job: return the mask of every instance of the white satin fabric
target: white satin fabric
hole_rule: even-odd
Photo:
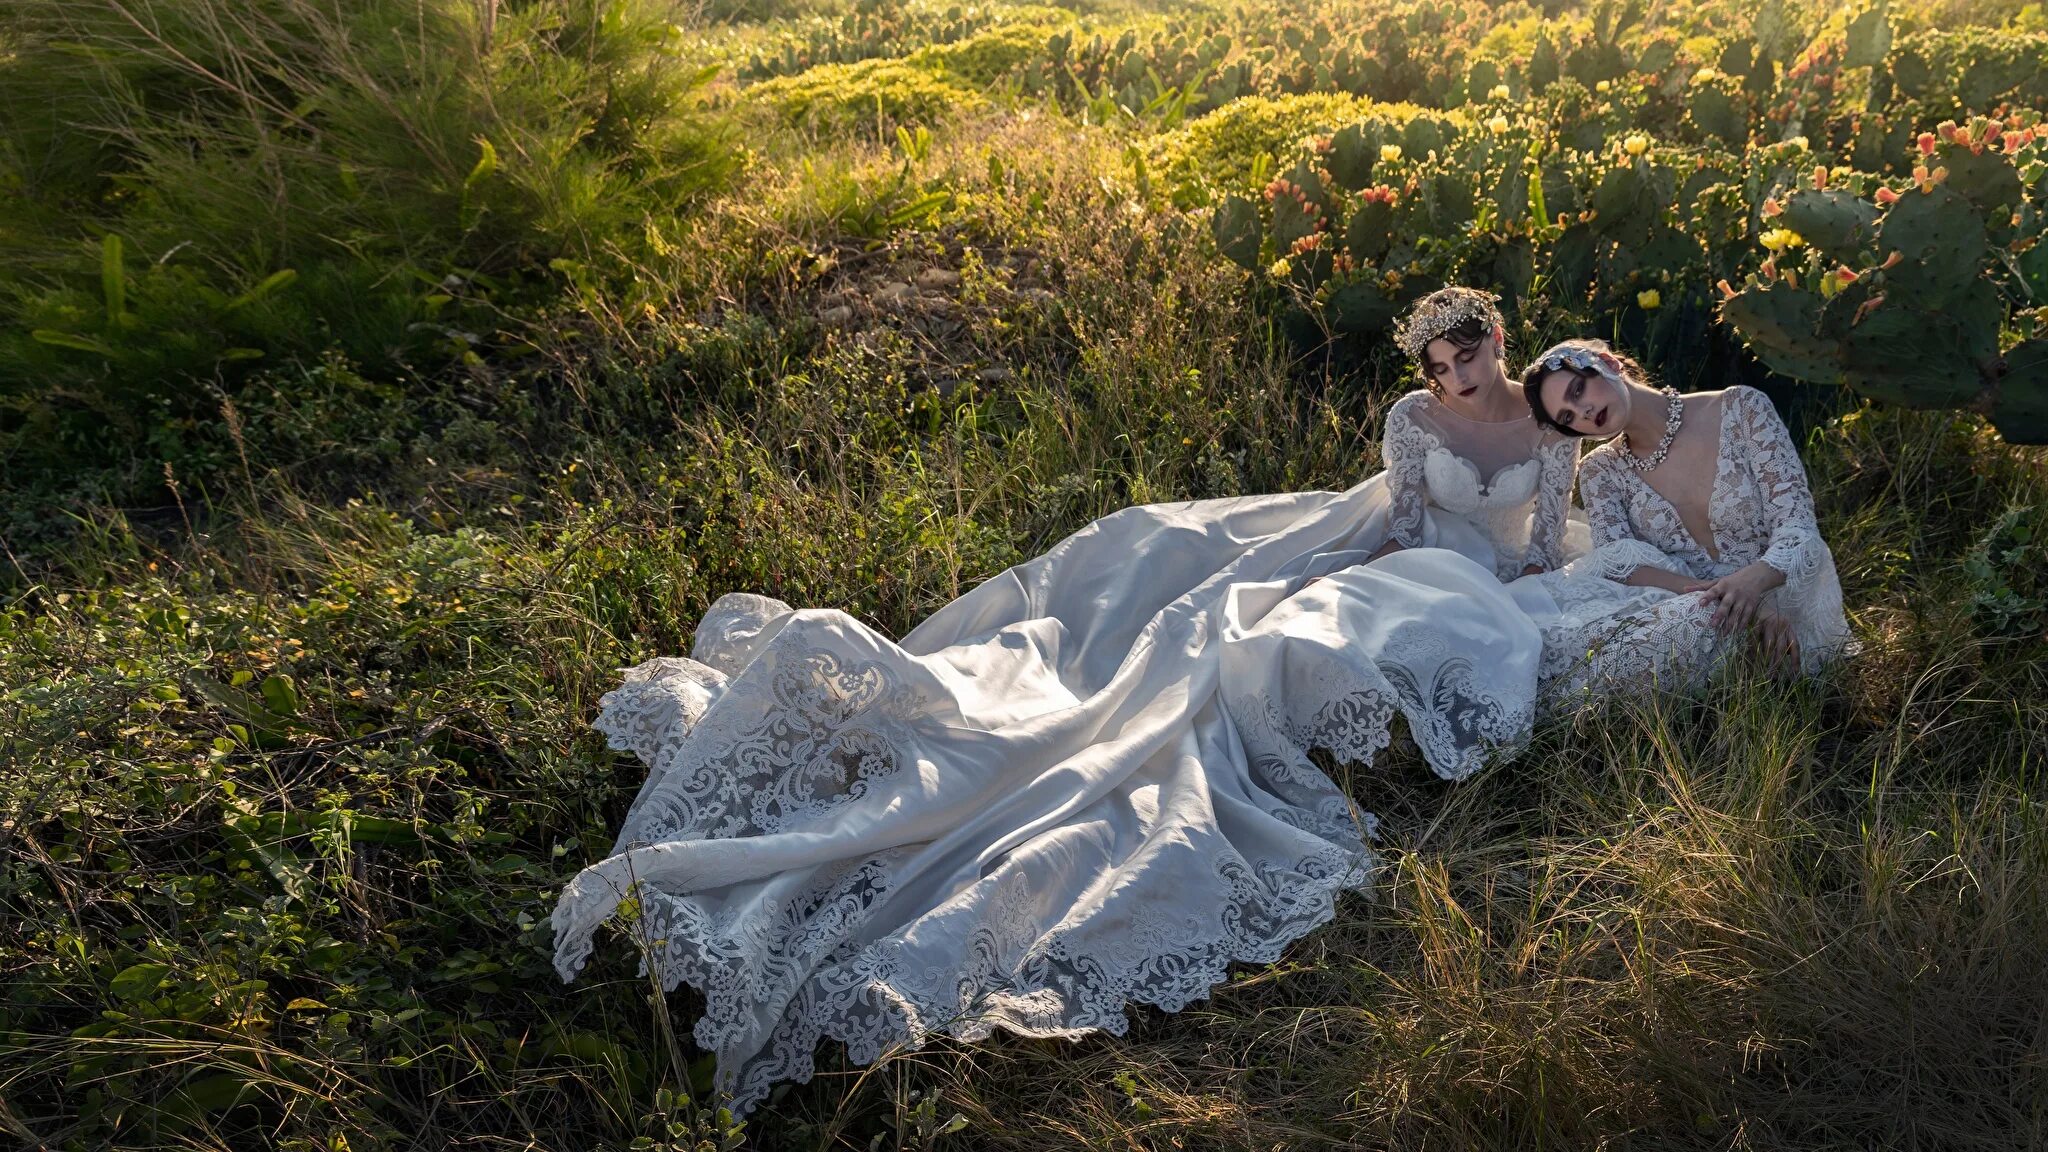
[[[1311,747],[1369,765],[1399,712],[1437,773],[1460,778],[1523,738],[1532,721],[1541,638],[1533,618],[1488,567],[1452,550],[1420,547],[1361,564],[1387,536],[1388,485],[1380,475],[1349,489],[1133,507],[1108,516],[942,608],[896,644],[840,611],[795,609],[761,596],[724,596],[700,623],[690,659],[663,658],[629,669],[595,725],[650,769],[611,854],[567,885],[554,914],[558,971],[570,980],[590,955],[594,931],[633,893],[629,924],[666,987],[687,980],[706,996],[696,1040],[717,1055],[719,1082],[743,1113],[781,1079],[808,1079],[819,1040],[839,1039],[857,1063],[940,1032],[975,1040],[999,1026],[1034,1037],[1124,1031],[1130,1002],[1175,1010],[1206,995],[1233,961],[1266,962],[1331,915],[1336,893],[1368,880],[1372,823],[1308,758]]]

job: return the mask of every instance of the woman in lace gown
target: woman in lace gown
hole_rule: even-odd
[[[593,725],[649,766],[612,851],[565,886],[554,915],[558,971],[572,979],[592,951],[594,931],[634,894],[629,930],[666,987],[687,980],[706,997],[695,1038],[717,1056],[719,1083],[742,1113],[782,1079],[808,1079],[817,1042],[836,1038],[860,1064],[938,1032],[975,1040],[999,1026],[1034,1037],[1124,1031],[1131,1002],[1175,1010],[1207,994],[1233,961],[1266,962],[1332,914],[1336,893],[1368,881],[1372,822],[1307,757],[1320,746],[1344,761],[1371,763],[1398,712],[1437,772],[1460,777],[1525,734],[1533,718],[1540,631],[1498,578],[1551,558],[1559,528],[1528,526],[1530,508],[1561,521],[1570,468],[1487,450],[1525,431],[1495,420],[1472,432],[1445,411],[1409,404],[1415,428],[1387,446],[1392,468],[1343,492],[1307,492],[1132,507],[1095,521],[1036,559],[996,575],[893,642],[845,614],[745,594],[721,597],[698,625],[690,658],[658,658],[628,670]],[[1448,366],[1438,379],[1505,385],[1492,298],[1457,291],[1428,298],[1403,328],[1404,346]],[[1486,338],[1462,347],[1438,337],[1477,316]]]
[[[1812,672],[1851,645],[1831,550],[1819,534],[1810,491],[1796,447],[1768,397],[1746,386],[1686,395],[1648,385],[1641,367],[1597,340],[1574,340],[1555,346],[1533,361],[1524,378],[1525,394],[1536,418],[1570,437],[1611,437],[1579,462],[1579,488],[1594,548],[1559,571],[1529,581],[1551,597],[1551,605],[1533,609],[1544,637],[1542,693],[1546,707],[1563,707],[1591,692],[1655,682],[1682,688],[1698,683],[1743,640],[1789,671]],[[1518,588],[1518,599],[1531,604],[1531,593]]]

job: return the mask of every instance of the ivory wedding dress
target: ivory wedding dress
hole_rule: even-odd
[[[1786,581],[1763,600],[1792,623],[1806,674],[1853,648],[1831,551],[1819,532],[1810,490],[1795,444],[1767,396],[1750,387],[1727,388],[1719,404],[1716,468],[1707,506],[1710,546],[1694,537],[1673,505],[1624,460],[1618,440],[1589,451],[1579,465],[1579,488],[1595,547],[1559,571],[1517,582],[1515,594],[1537,621],[1544,637],[1540,691],[1546,709],[1566,707],[1592,693],[1655,682],[1682,690],[1703,681],[1730,648],[1710,624],[1715,606],[1701,596],[1618,584],[1643,565],[1702,580],[1720,579],[1760,560],[1783,572]]]
[[[1124,1031],[1130,1002],[1176,1010],[1208,993],[1233,961],[1266,962],[1332,914],[1336,893],[1368,881],[1372,822],[1307,757],[1313,747],[1369,765],[1399,712],[1434,770],[1458,778],[1524,737],[1533,719],[1541,633],[1495,575],[1533,546],[1526,508],[1540,505],[1561,520],[1571,469],[1479,452],[1526,429],[1481,425],[1433,431],[1418,471],[1407,432],[1389,436],[1390,469],[1350,489],[1136,506],[1095,521],[1038,558],[992,577],[893,643],[848,615],[745,594],[721,597],[698,625],[690,658],[658,658],[628,670],[593,725],[649,767],[611,853],[566,886],[554,914],[558,971],[570,980],[592,952],[594,931],[633,894],[630,931],[666,987],[687,980],[706,997],[695,1038],[718,1057],[718,1082],[743,1114],[780,1079],[809,1079],[816,1043],[834,1037],[859,1064],[939,1031],[972,1041],[999,1026],[1034,1037]],[[1366,565],[1399,509],[1401,527],[1472,551],[1417,546]]]

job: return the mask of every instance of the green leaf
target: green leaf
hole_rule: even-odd
[[[51,329],[36,329],[31,332],[32,339],[43,344],[94,353],[112,359],[117,358],[116,352],[104,343],[84,336]]]
[[[110,989],[113,995],[123,1000],[138,1001],[145,999],[154,993],[171,971],[171,965],[157,962],[145,962],[130,966],[116,975],[111,982]]]
[[[282,269],[268,276],[253,287],[230,300],[223,308],[223,312],[230,312],[262,299],[295,281],[299,273],[292,269]]]
[[[480,150],[479,158],[465,179],[462,190],[464,204],[467,206],[476,188],[496,172],[498,165],[498,157],[494,147],[488,138],[478,136],[477,140]]]
[[[117,233],[108,233],[102,241],[102,284],[109,324],[127,326],[133,318],[127,314],[125,296],[125,270],[123,258],[123,242]]]
[[[266,678],[259,687],[267,710],[281,717],[296,715],[299,709],[300,700],[294,684],[289,675],[275,674]]]

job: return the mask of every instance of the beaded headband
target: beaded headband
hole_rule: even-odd
[[[1497,296],[1492,293],[1463,287],[1450,287],[1435,292],[1424,298],[1396,328],[1395,341],[1411,359],[1420,362],[1428,344],[1459,324],[1478,318],[1497,328],[1504,324],[1496,306]]]
[[[1593,372],[1611,379],[1619,379],[1598,352],[1582,345],[1572,344],[1558,344],[1541,354],[1536,361],[1547,372],[1570,367],[1582,372]]]

